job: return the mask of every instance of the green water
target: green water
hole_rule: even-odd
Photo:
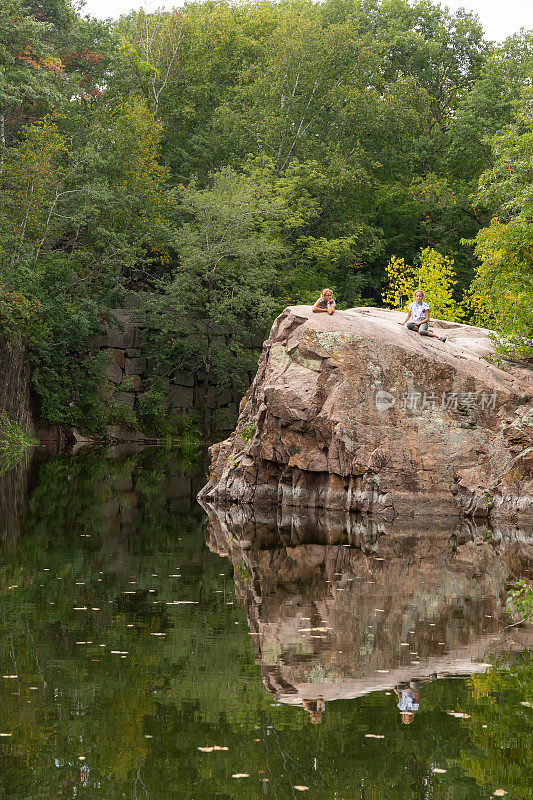
[[[354,528],[350,546],[333,527],[279,522],[207,517],[193,499],[202,481],[201,467],[156,451],[112,458],[96,453],[53,459],[1,479],[0,670],[0,798],[52,800],[56,798],[182,800],[305,796],[322,800],[421,799],[476,800],[505,789],[507,798],[532,798],[533,660],[523,648],[525,634],[501,637],[506,585],[515,576],[528,573],[526,533],[517,544],[495,541],[461,543],[454,531],[439,531],[439,546],[417,544],[416,536]],[[420,677],[420,707],[410,725],[403,724],[392,685],[399,674]],[[327,698],[320,724],[313,724],[298,695]],[[468,677],[468,659],[499,661],[501,665]],[[425,680],[435,666],[436,679]],[[249,538],[243,547],[239,531]]]

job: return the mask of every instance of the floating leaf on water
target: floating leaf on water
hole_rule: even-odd
[[[173,605],[192,604],[198,604],[198,601],[186,600],[179,600],[177,601],[172,601],[165,603],[168,605]],[[158,601],[153,601],[156,602]]]
[[[315,627],[313,628],[307,628],[299,629],[299,632],[325,632],[333,629],[330,627]]]

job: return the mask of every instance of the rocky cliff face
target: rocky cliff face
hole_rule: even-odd
[[[30,369],[27,359],[27,355],[25,347],[19,343],[0,339],[0,415],[7,415],[9,419],[16,422],[29,432],[33,431],[33,421],[30,406]]]
[[[482,358],[493,351],[487,331],[472,326],[436,321],[432,330],[448,337],[445,343],[413,333],[398,324],[404,316],[392,311],[364,308],[327,314],[313,314],[308,306],[288,307],[275,322],[260,359],[257,376],[242,402],[237,428],[230,438],[211,449],[211,478],[199,496],[218,503],[234,502],[285,508],[331,508],[364,511],[390,520],[396,515],[436,514],[527,518],[533,517],[533,372],[525,368],[499,369]]]

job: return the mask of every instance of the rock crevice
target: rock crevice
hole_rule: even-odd
[[[533,516],[533,372],[524,368],[500,369],[483,359],[493,351],[488,330],[454,323],[431,323],[435,332],[446,329],[447,343],[422,337],[398,325],[403,315],[379,309],[353,309],[332,315],[313,314],[308,306],[288,307],[275,322],[260,359],[256,377],[242,402],[236,430],[229,438],[211,449],[211,475],[200,496],[215,502],[232,502],[292,508],[327,508],[363,511],[391,518],[396,514],[417,516],[423,513],[476,516]]]

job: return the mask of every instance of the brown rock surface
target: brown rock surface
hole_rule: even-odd
[[[333,316],[312,313],[309,306],[288,307],[276,320],[260,358],[257,375],[242,402],[236,431],[225,441],[211,448],[211,479],[199,496],[217,503],[233,502],[285,508],[322,508],[362,510],[391,519],[397,514],[435,514],[528,518],[533,517],[533,370],[515,367],[502,370],[482,358],[494,351],[486,329],[442,321],[432,322],[434,332],[448,336],[446,343],[416,334],[397,324],[405,315],[381,309],[365,308],[336,312]]]
[[[456,525],[449,520],[431,520],[425,529],[415,524],[376,523],[363,516],[337,512],[283,513],[242,506],[216,508],[206,505],[209,521],[208,548],[233,562],[236,592],[246,611],[252,643],[265,685],[280,701],[299,705],[303,699],[322,697],[326,700],[355,697],[369,692],[391,688],[400,682],[446,675],[464,675],[486,670],[488,660],[499,653],[514,652],[533,645],[533,626],[511,627],[506,607],[507,587],[520,577],[531,578],[533,563],[533,529],[523,530],[507,525],[492,528],[465,520]]]

